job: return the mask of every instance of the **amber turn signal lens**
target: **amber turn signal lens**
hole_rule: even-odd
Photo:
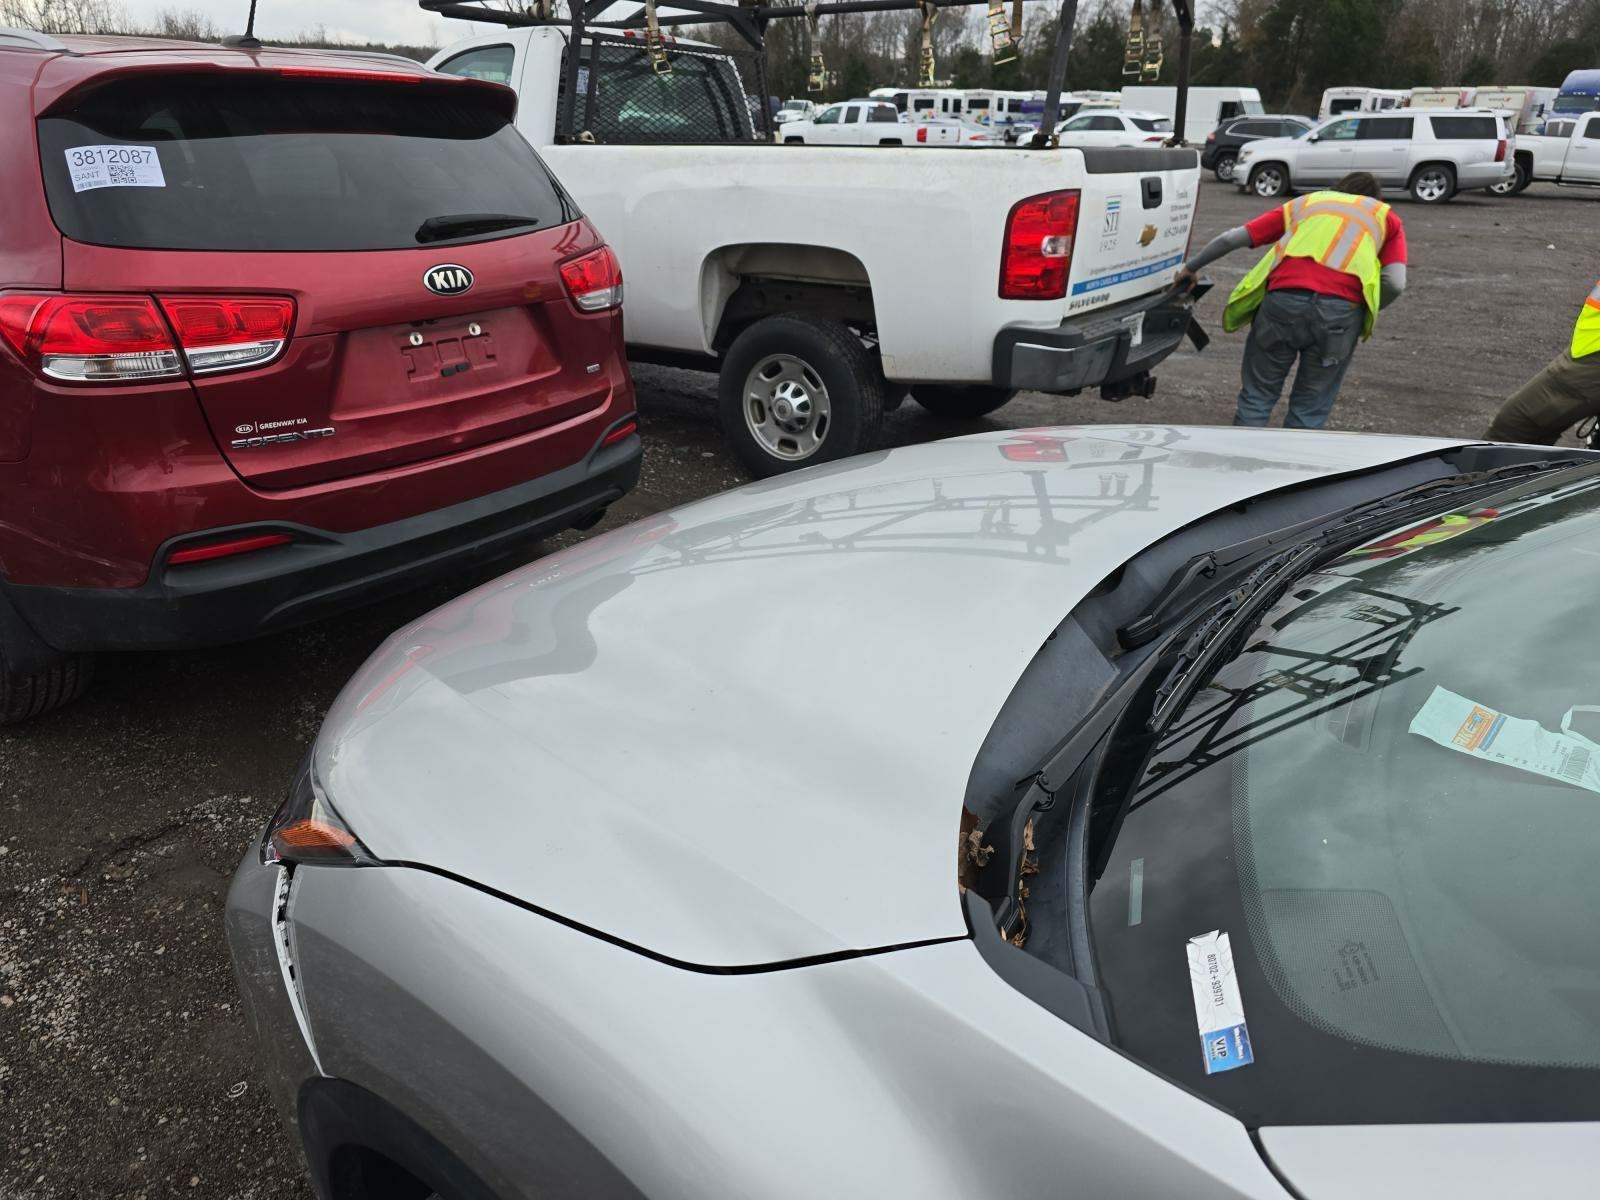
[[[355,855],[359,843],[348,831],[321,820],[313,819],[301,819],[275,831],[271,839],[280,859],[292,861],[305,861],[309,859],[348,859]]]

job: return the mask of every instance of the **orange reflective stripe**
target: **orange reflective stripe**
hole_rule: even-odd
[[[1307,206],[1303,218],[1315,215],[1328,215],[1344,220],[1358,222],[1361,226],[1374,241],[1376,248],[1381,248],[1385,240],[1385,231],[1376,214],[1357,206],[1339,201],[1320,200]]]

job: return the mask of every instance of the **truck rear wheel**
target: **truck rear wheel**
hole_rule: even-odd
[[[842,323],[803,315],[777,315],[757,321],[738,335],[723,359],[719,382],[719,408],[723,431],[743,464],[757,479],[870,450],[878,439],[883,417],[883,384],[881,374],[860,339]]]
[[[93,657],[89,655],[62,655],[29,671],[20,671],[12,668],[4,643],[0,641],[0,726],[11,725],[37,717],[75,701],[86,691],[93,672]]]
[[[996,411],[1010,401],[1016,394],[1014,389],[986,386],[957,386],[918,384],[912,390],[913,398],[925,409],[934,415],[950,419],[977,419]]]

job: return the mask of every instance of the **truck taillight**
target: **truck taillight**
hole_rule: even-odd
[[[928,129],[926,125],[922,125],[917,129],[916,140],[920,143],[926,143],[927,139]]]
[[[1507,153],[1508,145],[1507,139],[1501,138],[1498,142],[1497,151],[1495,160],[1497,163],[1505,161]]]
[[[999,296],[1003,299],[1059,299],[1065,297],[1080,206],[1080,191],[1067,190],[1031,197],[1018,202],[1010,211],[1005,228],[999,284]]]
[[[623,281],[619,264],[609,247],[604,246],[561,265],[559,269],[563,283],[575,305],[583,312],[595,312],[620,307],[623,301]]]
[[[75,383],[122,383],[183,377],[185,369],[205,373],[263,365],[279,356],[293,325],[294,303],[285,297],[230,297],[113,295],[77,295],[13,293],[0,296],[0,336],[27,365],[49,379]]]

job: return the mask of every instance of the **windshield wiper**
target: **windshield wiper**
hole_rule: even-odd
[[[1309,533],[1321,544],[1354,537],[1370,527],[1388,527],[1413,509],[1438,505],[1444,498],[1499,488],[1518,478],[1578,465],[1581,459],[1556,459],[1512,464],[1488,470],[1430,480],[1353,507],[1330,522],[1327,514],[1193,556],[1173,573],[1146,609],[1115,632],[1123,649],[1134,649],[1156,638],[1167,625],[1167,617],[1195,592],[1197,583],[1214,579],[1220,569],[1236,565],[1279,544],[1290,543]]]
[[[451,238],[541,224],[540,217],[493,213],[468,213],[435,216],[424,220],[414,233],[417,243],[429,243]]]

